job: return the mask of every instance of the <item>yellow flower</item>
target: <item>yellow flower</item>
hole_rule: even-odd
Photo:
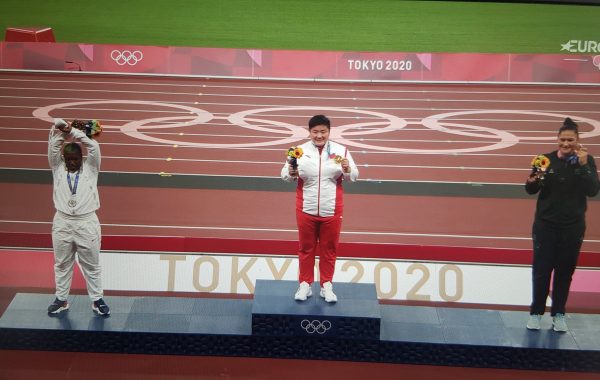
[[[297,159],[303,156],[303,151],[301,147],[292,147],[288,149],[287,154],[288,157],[295,158]]]
[[[546,170],[549,166],[550,164],[550,160],[544,155],[539,155],[535,157],[534,157],[531,163],[532,167],[536,169]]]

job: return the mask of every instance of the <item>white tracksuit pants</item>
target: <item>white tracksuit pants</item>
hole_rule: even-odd
[[[101,269],[99,261],[99,255],[101,243],[101,230],[99,221],[95,212],[79,216],[72,216],[57,211],[54,217],[52,231],[52,236],[55,260],[55,271],[56,297],[60,300],[66,300],[70,290],[73,274],[73,266],[75,262],[76,255],[86,283],[88,293],[91,299],[95,301],[103,297],[103,293],[101,281]]]

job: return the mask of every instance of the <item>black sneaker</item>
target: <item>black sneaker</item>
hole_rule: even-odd
[[[69,309],[69,305],[67,301],[67,300],[62,301],[57,298],[56,298],[52,304],[48,307],[48,314],[57,314],[63,311],[63,310],[67,310]]]
[[[97,313],[99,315],[108,315],[110,314],[110,310],[108,306],[103,300],[102,298],[98,300],[93,302],[92,307],[93,311]]]

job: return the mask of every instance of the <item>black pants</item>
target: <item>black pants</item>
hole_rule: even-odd
[[[558,313],[564,314],[572,277],[575,270],[585,231],[585,224],[581,224],[565,227],[550,226],[540,221],[535,221],[532,229],[533,247],[533,265],[532,269],[533,299],[530,309],[530,314],[544,314],[546,301],[549,293],[550,281],[553,273],[553,283],[551,315],[553,316]]]

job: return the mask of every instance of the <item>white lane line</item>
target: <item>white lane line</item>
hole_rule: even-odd
[[[492,141],[498,139],[491,134],[488,139],[456,140],[446,139],[372,138],[357,137],[351,138],[345,138],[345,140],[359,142],[422,143],[455,143],[488,144]],[[159,132],[155,130],[144,131],[146,135],[157,136],[187,138],[193,137],[220,138],[269,139],[275,140],[277,138],[272,135],[247,135],[235,133],[226,134],[220,133],[169,132]],[[5,131],[16,131],[38,133],[43,136],[42,139],[0,139],[0,142],[45,143],[48,141],[44,138],[48,133],[48,129],[36,128],[0,127],[0,132]],[[141,139],[139,143],[133,143],[111,142],[103,141],[103,145],[122,146],[172,146],[172,143],[157,143],[153,144]],[[556,145],[556,142],[552,141],[548,142],[543,140],[536,141],[532,136],[524,140],[518,139],[519,145]],[[440,134],[441,132],[432,130],[422,129],[411,129],[389,128],[389,132],[410,132]],[[109,126],[113,130],[105,129],[102,133],[103,137],[109,134],[117,135],[122,133],[117,126]],[[195,147],[200,149],[208,147],[196,146],[188,141],[182,141],[177,143],[179,147]],[[214,128],[223,127],[234,128],[240,126],[234,125],[218,125],[202,124],[202,127]],[[595,137],[582,137],[581,140],[588,146],[596,146],[600,144],[589,141]],[[469,132],[470,130],[456,128],[452,131],[461,132]],[[528,131],[531,133],[545,134],[548,131]],[[527,132],[527,131],[520,131],[508,130],[504,132],[512,133]],[[261,150],[281,150],[281,148],[265,148]],[[249,149],[245,147],[230,147],[233,149]],[[371,130],[364,129],[359,130],[368,134]],[[256,126],[272,127],[270,125],[263,125],[257,124]],[[390,150],[389,153],[403,153]],[[382,153],[377,150],[372,153]],[[169,126],[165,126],[164,129],[169,129]],[[352,151],[360,151],[357,149],[352,149]],[[554,131],[550,135],[555,136]],[[580,131],[581,134],[586,131]],[[457,155],[462,152],[456,152]],[[272,144],[275,146],[280,144]]]
[[[237,84],[225,85],[207,84],[208,81],[200,79],[191,79],[197,83],[190,84],[177,81],[162,83],[140,82],[112,81],[93,81],[75,80],[70,77],[70,83],[75,84],[81,84],[110,85],[111,87],[115,85],[132,86],[167,87],[214,88],[238,90],[237,89],[263,90],[267,91],[280,90],[291,90],[315,92],[320,91],[343,92],[386,93],[440,94],[502,94],[527,96],[534,95],[582,96],[596,96],[600,97],[600,93],[586,92],[571,92],[561,91],[553,92],[527,91],[527,89],[523,89],[519,91],[485,91],[441,90],[435,89],[421,90],[417,89],[403,90],[387,88],[383,88],[377,85],[369,85],[369,88],[354,88],[352,84],[347,83],[337,87],[302,87],[300,86],[292,87],[265,85],[255,86],[243,85],[239,85],[240,82],[252,82],[252,80],[221,80],[225,82],[233,82]],[[11,78],[0,78],[0,81],[10,82],[51,83],[55,83],[64,84],[64,80],[32,79]],[[492,87],[489,85],[473,84],[474,87]],[[453,86],[457,84],[442,84],[438,87],[444,87]],[[407,84],[398,84],[394,87],[407,87]],[[417,87],[421,84],[411,84],[409,86]],[[216,81],[211,78],[211,82]],[[568,84],[563,87],[567,88]]]
[[[546,119],[517,119],[473,118],[461,117],[448,120],[454,122],[489,122],[512,123],[534,123],[536,124],[549,123],[556,126],[556,120]],[[537,126],[541,129],[536,130],[532,129],[503,129],[503,131],[513,133],[541,133],[556,134],[556,131],[547,129],[542,126]],[[41,128],[0,126],[0,130],[5,129],[9,129],[49,133],[46,129]],[[123,125],[135,121],[131,119],[111,119],[103,118],[102,120],[106,123]],[[337,116],[336,119],[365,120],[380,120],[373,117],[367,116]],[[405,117],[407,125],[413,125],[422,126],[423,117]],[[229,123],[210,122],[203,123],[201,127],[237,127]],[[0,119],[9,119],[40,120],[33,116],[22,116],[0,115]],[[431,131],[423,127],[417,128],[405,127],[397,130],[416,132]],[[226,119],[231,113],[217,112],[213,112],[215,119]],[[280,114],[269,114],[268,117],[283,117],[298,118],[298,115]],[[0,105],[0,108],[22,108],[36,109],[40,107],[6,106]],[[357,128],[364,131],[376,130],[380,128],[364,126],[366,127]],[[164,121],[163,125],[177,124],[176,122]],[[78,108],[78,110],[95,111],[95,109],[87,108]],[[255,124],[258,126],[273,126],[269,124]],[[155,133],[164,133],[168,134],[172,132],[152,132]],[[183,118],[188,117],[188,113],[180,117]],[[522,110],[522,112],[530,112],[530,110]],[[113,128],[121,128],[117,126],[110,126]],[[142,110],[131,110],[136,111],[144,112]],[[585,122],[580,122],[580,124],[585,124]],[[189,135],[194,136],[191,132]],[[579,132],[586,132],[582,130]],[[454,128],[459,130],[460,128]]]
[[[496,236],[474,235],[439,233],[415,233],[393,232],[361,231],[342,231],[342,234],[350,235],[381,236],[419,237],[454,238],[458,239],[499,240],[508,240],[527,241],[532,239],[528,236],[521,237],[519,236]],[[104,227],[120,227],[150,229],[175,229],[198,230],[223,231],[269,232],[276,232],[297,233],[297,229],[258,228],[242,227],[197,226],[175,225],[155,225],[133,224],[122,224],[100,223]],[[51,225],[52,221],[37,221],[15,220],[0,220],[0,223],[15,224],[38,224]],[[600,240],[584,240],[588,243],[600,243]]]
[[[497,153],[473,152],[461,152],[457,153],[437,152],[411,152],[411,153],[399,151],[376,151],[355,149],[350,152],[354,155],[419,155],[448,156],[459,157],[463,156],[486,157],[531,157],[537,154],[535,152],[523,154]],[[145,142],[135,143],[103,142],[103,146],[127,147],[152,148],[156,147],[175,148],[172,144],[154,144]],[[0,142],[10,143],[11,142],[29,144],[47,144],[47,140],[22,140],[0,139]],[[198,147],[181,142],[177,147],[179,149],[215,149],[219,150],[224,148],[212,147]],[[521,142],[520,146],[528,145],[539,146],[556,146],[555,142]],[[275,152],[281,152],[283,148],[271,148],[263,147],[260,151]],[[225,150],[249,150],[253,151],[257,148],[245,147],[232,147]],[[594,143],[586,142],[585,146],[600,146],[600,144]],[[413,142],[429,142],[432,140],[410,140]],[[453,143],[457,141],[440,141]],[[226,135],[229,137],[237,137],[234,135]],[[364,139],[367,143],[371,139]],[[478,143],[485,143],[483,140]],[[106,134],[111,132],[102,132]],[[6,152],[0,152],[1,155]],[[215,135],[208,135],[209,137]]]
[[[96,92],[122,94],[149,94],[169,96],[193,96],[212,97],[256,98],[277,99],[302,99],[336,101],[360,101],[364,102],[375,101],[379,102],[390,101],[394,101],[428,103],[442,102],[481,103],[531,103],[554,104],[581,104],[600,105],[600,102],[594,101],[568,101],[563,99],[554,101],[546,100],[522,100],[512,99],[508,100],[492,99],[467,99],[445,98],[439,99],[425,98],[393,98],[389,97],[381,98],[334,97],[329,96],[325,97],[311,96],[294,96],[277,94],[269,95],[243,94],[222,94],[218,93],[176,92],[143,91],[121,90],[89,89],[77,89],[77,93],[86,92]],[[34,90],[37,91],[61,91],[68,92],[74,90],[65,88],[40,88],[6,87],[0,87],[0,89],[4,89],[12,91]],[[17,95],[13,98],[19,98]]]
[[[443,119],[441,120],[456,122],[495,122],[504,124],[513,123],[530,123],[541,124],[545,123],[549,124],[556,125],[556,120],[546,119],[516,119],[478,118],[470,118],[456,117],[451,119]],[[525,130],[503,129],[503,131],[513,133],[542,133],[555,135],[556,131],[547,129],[531,130]],[[380,120],[373,117],[367,116],[341,116],[336,116],[336,120]],[[208,122],[201,124],[204,127],[229,127],[236,126],[229,123]],[[38,118],[31,116],[22,116],[0,115],[0,119],[13,119],[38,120]],[[406,120],[408,125],[420,125],[424,117],[407,117],[403,119]],[[0,129],[33,130],[41,131],[47,134],[47,130],[40,128],[29,128],[6,126],[0,126]],[[123,124],[135,121],[132,119],[113,119],[103,118],[102,120],[108,123],[114,123]],[[292,118],[296,119],[303,116],[288,114],[269,114],[268,117]],[[0,108],[37,109],[40,107],[30,106],[12,106],[0,105]],[[414,128],[407,127],[397,130],[408,131],[415,131],[422,132],[431,130],[423,127],[419,128]],[[227,118],[231,113],[212,112],[216,119],[214,120]],[[120,111],[145,112],[145,110],[137,109],[104,109],[104,111]],[[65,109],[73,109],[81,111],[97,111],[101,109],[83,108],[62,108]],[[375,131],[379,128],[371,127],[362,127],[355,129],[365,131]],[[162,124],[169,125],[178,123],[169,121],[166,121]],[[170,111],[153,111],[164,113],[171,114],[176,112]],[[189,117],[187,113],[182,113],[181,118]],[[258,126],[272,126],[265,124],[255,124]],[[193,105],[190,103],[181,102],[178,104],[188,104]],[[458,127],[453,130],[464,130]],[[586,131],[580,128],[581,133]],[[585,121],[579,123],[585,125]]]
[[[436,170],[440,169],[451,170],[472,170],[495,171],[524,171],[529,172],[531,168],[524,168],[486,167],[449,166],[406,165],[376,164],[356,164],[360,168],[383,168],[406,169],[429,169]],[[231,160],[201,159],[175,158],[169,157],[167,161],[174,162],[192,162],[215,163],[254,164],[262,164],[282,166],[285,161],[264,161],[242,160]],[[153,157],[103,156],[102,159],[135,160],[143,160],[166,161],[166,157]],[[12,153],[0,152],[0,155],[11,156],[48,157],[47,155],[32,153]],[[179,175],[181,173],[170,173]],[[192,173],[187,173],[193,175]]]
[[[102,223],[102,227],[120,227],[137,228],[176,229],[199,230],[233,231],[268,232],[284,232],[297,233],[297,229],[254,228],[242,227],[227,227],[205,226],[189,226],[167,225],[154,225],[132,224],[118,224]],[[360,231],[342,231],[342,234],[357,235],[392,236],[407,236],[430,237],[443,237],[464,238],[515,240],[530,240],[530,237],[517,237],[495,236],[462,235],[446,234],[429,234],[415,233]],[[22,224],[52,224],[52,221],[37,221],[15,220],[0,220],[0,223],[6,223],[11,224],[15,223]]]
[[[512,183],[504,182],[482,182],[472,181],[462,182],[456,181],[424,180],[402,179],[387,179],[368,178],[364,179],[359,179],[358,182],[375,183],[414,183],[451,184],[478,186],[489,185],[500,185],[517,186],[522,187],[524,182],[518,182]],[[167,174],[170,176],[194,176],[209,177],[244,178],[280,179],[280,176],[267,176],[255,175],[251,176],[247,175],[231,174],[197,173],[168,172],[168,173],[161,172],[161,173],[154,172],[128,171],[118,170],[120,171],[103,170],[102,173],[123,174],[145,174],[156,175]],[[14,167],[0,167],[0,169],[5,169],[10,170],[14,169],[19,170],[44,171],[48,171],[49,169],[38,168]]]
[[[382,139],[354,138],[346,140],[360,142],[383,142],[406,143],[428,143],[451,144],[457,143],[468,144],[489,144],[490,140],[435,140],[413,139]],[[415,152],[409,153],[392,151],[386,152],[356,149],[352,149],[350,153],[367,154],[429,154],[455,156],[468,155],[480,155],[518,157],[529,156],[525,154],[518,155],[514,154],[494,154],[472,153],[456,152],[458,153],[433,153],[427,152],[423,153]],[[102,146],[123,146],[146,147],[159,147],[172,148],[174,144],[156,144],[140,141],[140,143],[103,142]],[[274,139],[274,136],[254,136],[232,135],[208,134],[193,134],[185,133],[186,137],[194,136],[211,137],[240,138]],[[47,144],[46,140],[5,139],[4,139],[0,139],[0,142],[7,142],[39,144]],[[177,144],[177,148],[208,149],[224,149],[217,147],[200,147],[188,144],[186,141],[182,141]],[[557,142],[538,142],[530,140],[518,143],[521,146],[529,145],[538,146],[548,145],[555,146]],[[153,132],[148,135],[173,136],[182,136],[177,133],[161,133]],[[257,148],[239,147],[231,147],[226,149],[243,150],[254,150]],[[281,151],[283,148],[265,148],[260,151]],[[600,143],[585,142],[585,146],[600,146]],[[118,133],[118,131],[113,132],[107,131],[103,133]]]
[[[318,105],[296,105],[292,106],[276,104],[236,103],[202,102],[178,102],[169,100],[169,104],[178,104],[194,106],[216,106],[239,107],[279,108],[285,107],[291,110],[297,109],[306,113],[294,115],[290,113],[285,116],[289,117],[309,117],[312,113],[305,112],[307,108],[318,110],[317,109],[322,108]],[[354,107],[337,107],[343,110],[354,109],[358,111],[362,110],[393,111],[426,111],[430,112],[447,111],[488,111],[491,115],[494,111],[487,108],[448,108],[426,107]],[[102,111],[120,112],[123,111],[156,112],[167,112],[176,114],[179,112],[169,111],[158,111],[147,109],[134,110],[130,109],[114,109],[94,108],[72,107],[67,107],[62,109]],[[121,100],[107,98],[97,99],[89,98],[83,99],[70,97],[66,98],[62,97],[57,97],[52,100],[66,100],[73,101],[92,102],[96,101],[103,102],[113,101],[117,104]],[[561,110],[553,109],[552,113],[572,114],[600,114],[600,111],[582,110]],[[23,99],[41,99],[46,100],[50,98],[35,96],[27,96],[15,97],[14,95],[0,96],[0,97],[0,98]],[[548,112],[548,110],[536,109],[518,109],[513,111],[517,114],[521,112]],[[8,106],[14,108],[36,109],[40,107],[24,106]],[[371,119],[374,117],[355,117],[345,117],[351,119]],[[510,119],[486,119],[504,122],[514,121]],[[336,119],[344,117],[335,116]],[[485,119],[476,119],[479,120],[487,120]]]

